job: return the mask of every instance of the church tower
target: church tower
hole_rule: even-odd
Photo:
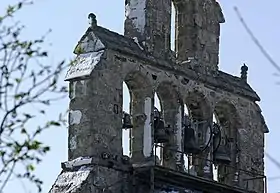
[[[62,171],[56,180],[49,193],[177,193],[185,192],[204,193],[245,193],[250,192],[263,193],[266,186],[264,170],[264,138],[268,130],[258,104],[260,98],[247,82],[248,67],[244,64],[241,68],[241,77],[233,76],[218,69],[219,58],[220,24],[225,21],[219,3],[213,0],[126,0],[125,35],[120,35],[98,25],[97,15],[89,13],[90,26],[75,48],[76,59],[67,72],[65,80],[69,82],[69,116],[68,161],[61,163]],[[170,49],[171,35],[171,15],[172,3],[175,8],[175,52]],[[122,130],[129,130],[130,154],[124,155],[122,141]],[[130,112],[124,112],[123,98],[129,98],[123,95],[124,83],[128,87],[130,95]],[[160,100],[160,109],[155,107],[155,94]]]

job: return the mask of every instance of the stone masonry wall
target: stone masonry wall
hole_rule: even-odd
[[[133,163],[143,163],[153,158],[153,131],[151,122],[152,118],[154,93],[157,92],[162,101],[165,121],[171,125],[174,134],[170,134],[172,139],[169,146],[181,151],[183,143],[180,122],[180,113],[185,113],[177,107],[187,104],[190,108],[191,116],[198,119],[205,119],[210,121],[214,112],[219,116],[225,113],[227,118],[232,124],[229,132],[234,134],[230,135],[235,138],[231,155],[233,162],[238,168],[257,172],[263,174],[264,162],[263,163],[264,149],[264,125],[259,107],[251,99],[217,88],[211,86],[206,82],[200,82],[189,77],[182,72],[174,71],[155,64],[143,59],[137,58],[115,51],[106,49],[98,64],[94,68],[89,78],[76,78],[70,81],[69,146],[69,160],[87,156],[99,157],[104,153],[114,157],[122,157],[122,141],[121,137],[122,111],[122,86],[125,81],[132,94],[132,115],[133,119],[132,140],[132,159]],[[177,153],[173,154],[165,150],[163,154],[168,155],[168,160],[164,160],[164,165],[173,169],[181,169],[177,167],[178,163],[182,165],[182,161]],[[263,182],[255,180],[249,183],[250,186],[258,192],[262,192],[263,188]],[[239,173],[239,186],[246,187],[248,183],[242,179],[255,176]],[[237,161],[235,156],[236,146],[240,149]],[[118,177],[106,182],[110,185],[111,181],[116,181]],[[107,175],[111,175],[114,170],[110,170]],[[119,177],[119,171],[114,174]]]
[[[155,55],[164,56],[166,52],[170,50],[171,18],[171,0],[156,0],[158,1],[150,0],[126,0],[126,10],[125,31],[125,35],[132,38],[137,37],[139,42],[141,43],[146,50]]]
[[[222,77],[223,72],[218,71],[220,24],[225,21],[219,5],[215,0],[173,0],[176,10],[176,55],[170,49],[171,11],[171,0],[126,0],[126,6],[125,37],[100,27],[96,23],[96,18],[94,14],[90,14],[91,26],[78,44],[74,53],[77,54],[76,63],[69,68],[66,79],[69,83],[70,87],[68,158],[69,162],[63,164],[63,170],[52,188],[50,193],[75,192],[89,193],[96,192],[132,192],[137,184],[139,193],[155,191],[147,184],[141,186],[141,182],[133,183],[134,178],[129,179],[124,166],[127,161],[122,154],[123,82],[127,84],[131,94],[131,113],[133,125],[131,132],[131,159],[133,167],[138,167],[154,161],[154,134],[153,123],[154,97],[156,92],[161,100],[164,122],[170,127],[169,142],[163,147],[163,166],[184,173],[182,153],[169,150],[183,151],[184,142],[184,133],[182,127],[182,119],[185,112],[183,107],[185,103],[189,108],[190,117],[198,121],[207,121],[199,129],[198,142],[203,143],[206,137],[206,125],[212,123],[214,113],[217,115],[230,139],[231,174],[224,179],[224,183],[231,186],[248,187],[258,193],[262,193],[264,188],[263,180],[247,180],[264,174],[264,134],[267,130],[259,107],[256,103],[258,97],[247,84],[244,80],[229,75],[231,82]],[[196,172],[199,177],[212,178],[212,165],[202,160],[198,165]],[[211,142],[209,148],[199,156],[213,160]],[[80,179],[79,184],[75,185],[72,178]],[[241,169],[248,171],[244,173]]]
[[[161,92],[171,91],[176,92],[175,96],[180,96],[180,100],[182,100],[183,104],[187,104],[190,106],[195,103],[206,104],[210,109],[211,115],[215,112],[217,108],[224,110],[224,113],[229,113],[227,117],[238,120],[230,127],[236,134],[231,136],[237,139],[233,140],[237,143],[232,146],[237,145],[240,151],[238,154],[239,160],[233,163],[237,165],[238,168],[259,173],[260,174],[264,174],[264,125],[261,119],[258,105],[254,102],[241,96],[236,95],[220,89],[210,87],[205,83],[198,82],[183,76],[179,76],[175,73],[157,68],[148,64],[144,61],[140,61],[117,53],[111,53],[109,58],[116,66],[122,66],[119,71],[112,73],[121,75],[123,81],[125,81],[128,86],[133,82],[135,87],[142,89],[144,84],[147,88],[153,87],[153,92],[157,91],[160,97]],[[262,180],[253,180],[251,186],[258,192],[262,192],[263,188],[263,184]],[[136,78],[127,83],[126,78],[131,74],[137,74],[141,79]],[[242,181],[241,177],[243,176],[249,178],[244,173],[240,173],[240,184],[244,187],[248,184]],[[139,138],[140,141],[134,142],[139,149],[139,144],[143,144],[143,138]],[[232,152],[231,155],[235,155],[236,148],[232,148]],[[179,99],[175,97],[168,100],[170,101],[176,101]],[[206,111],[204,104],[200,109],[202,111]],[[168,164],[168,167],[172,167],[172,164]],[[145,84],[141,83],[145,79]],[[248,175],[251,177],[255,177],[250,174]],[[173,161],[176,161],[175,156]],[[164,96],[165,98],[169,95],[166,95]],[[136,85],[138,81],[139,85]],[[166,102],[169,101],[165,99]],[[163,109],[164,111],[168,109]],[[143,154],[141,156],[145,157]]]
[[[132,94],[132,108],[133,126],[131,138],[132,142],[132,162],[137,165],[153,159],[154,142],[153,137],[153,128],[151,122],[153,118],[154,95],[156,91],[163,105],[164,119],[172,127],[171,139],[168,146],[181,151],[183,144],[183,136],[180,116],[184,113],[181,107],[185,104],[189,106],[191,116],[196,119],[211,122],[213,113],[217,113],[218,117],[225,118],[232,124],[227,128],[233,140],[231,151],[232,165],[237,169],[245,169],[263,174],[264,138],[265,125],[259,108],[252,99],[226,91],[221,88],[214,87],[207,83],[196,80],[188,76],[184,71],[180,71],[157,64],[146,59],[132,56],[119,51],[114,51],[108,48],[109,44],[94,35],[94,30],[86,33],[85,38],[76,46],[84,52],[79,54],[80,60],[90,62],[89,55],[99,51],[88,46],[95,42],[101,42],[105,48],[102,52],[102,56],[98,55],[99,59],[96,59],[97,55],[93,61],[99,61],[93,67],[92,73],[87,77],[78,77],[70,79],[69,147],[69,161],[82,157],[99,157],[105,153],[118,161],[118,157],[122,157],[122,141],[121,136],[122,128],[122,86],[125,81]],[[181,155],[164,149],[164,166],[177,170],[182,170],[178,166],[183,165]],[[251,174],[239,173],[239,185],[243,187],[249,186],[261,193],[264,185],[260,179],[248,182],[243,179],[256,176]],[[109,184],[121,176],[120,171],[108,170],[108,175],[115,173],[116,178],[103,182]],[[67,75],[74,77],[72,69],[77,69],[78,65],[70,68]],[[102,34],[106,36],[106,31],[102,31]],[[205,176],[203,172],[197,175]],[[238,146],[239,152],[235,153]],[[206,166],[203,162],[201,167]],[[116,38],[116,42],[121,40]]]
[[[196,60],[197,63],[194,67],[204,72],[210,72],[218,69],[219,55],[220,23],[224,23],[224,18],[220,6],[216,0],[190,0],[186,1],[176,0],[170,1],[172,0],[126,0],[126,7],[125,35],[132,38],[136,37],[146,50],[154,55],[166,57],[173,57],[173,53],[170,53],[171,19],[171,5],[173,2],[175,9],[176,21],[175,28],[175,50],[178,60],[182,62],[192,60]]]
[[[198,64],[202,65],[208,71],[214,71],[218,69],[219,57],[220,23],[224,23],[224,17],[221,10],[220,6],[216,0],[192,0],[186,1],[174,0],[174,4],[177,12],[176,31],[175,50],[177,54],[177,59],[183,61],[187,61],[191,59],[197,60]],[[196,68],[202,67],[197,65]]]

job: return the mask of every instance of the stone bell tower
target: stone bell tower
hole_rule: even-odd
[[[174,5],[176,18],[175,29],[175,42],[175,53],[177,60],[184,63],[190,68],[195,68],[200,71],[212,73],[218,70],[219,56],[220,28],[220,23],[224,23],[225,21],[220,5],[216,0],[199,0],[195,1],[191,0],[186,1],[176,0],[160,0],[156,1],[152,0],[126,0],[126,7],[125,35],[132,38],[136,37],[141,44],[150,52],[156,55],[166,56],[169,51],[170,53],[171,29],[171,18],[172,4]],[[194,63],[191,65],[187,63]]]
[[[152,0],[125,0],[125,13],[126,17],[125,24],[125,36],[132,38],[136,38],[143,46],[146,50],[155,55],[165,55],[170,49],[171,22],[171,0],[160,0],[156,1]]]
[[[263,193],[266,186],[264,170],[264,137],[268,130],[257,102],[261,100],[247,82],[248,66],[242,65],[240,78],[218,70],[219,33],[220,25],[224,20],[219,4],[214,0],[126,0],[125,34],[121,35],[99,26],[96,15],[89,13],[90,25],[75,48],[76,59],[67,72],[65,80],[69,82],[69,116],[68,161],[61,163],[62,171],[48,193],[176,193],[182,192],[203,193]],[[176,9],[176,54],[170,50],[171,2]],[[122,132],[124,128],[130,130],[130,156],[124,156],[122,149]],[[131,111],[125,114],[123,110],[123,83],[127,84],[131,97]],[[155,92],[160,97],[161,111],[155,108]],[[157,147],[161,148],[160,155],[156,155]]]
[[[176,49],[177,55],[179,60],[184,61],[191,60],[195,60],[198,64],[197,68],[202,68],[208,72],[215,71],[218,69],[219,57],[220,28],[220,23],[224,23],[225,21],[221,8],[219,4],[216,0],[199,0],[195,1],[191,0],[187,1],[174,0],[174,5],[177,13],[176,14],[177,19],[176,28]]]

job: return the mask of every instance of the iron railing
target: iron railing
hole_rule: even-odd
[[[263,191],[261,192],[267,193],[267,180],[266,176],[258,172],[246,170],[242,169],[237,166],[229,165],[222,165],[218,166],[217,174],[215,177],[215,169],[216,165],[213,160],[204,157],[200,157],[197,155],[189,155],[185,156],[185,161],[182,157],[186,154],[184,152],[168,148],[159,144],[155,144],[154,147],[155,165],[163,166],[169,168],[168,164],[164,163],[164,160],[157,155],[158,148],[161,148],[161,151],[163,150],[162,148],[167,148],[167,150],[171,152],[180,154],[182,159],[181,159],[176,168],[170,168],[175,169],[181,172],[185,172],[187,174],[199,177],[205,177],[206,179],[227,185],[237,187],[244,189],[249,192],[258,192]],[[201,164],[199,168],[199,163],[203,163],[209,168],[205,169],[200,167],[204,164]],[[200,176],[199,171],[203,171],[203,176]],[[187,160],[188,164],[184,164]],[[176,162],[176,160],[173,161]]]

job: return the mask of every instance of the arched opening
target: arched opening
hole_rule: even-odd
[[[152,132],[151,118],[152,110],[152,92],[153,94],[151,83],[148,78],[144,75],[138,71],[127,74],[124,80],[128,87],[131,98],[130,105],[130,111],[132,123],[132,129],[130,129],[130,153],[132,162],[140,162],[152,156],[153,149]]]
[[[171,28],[170,47],[172,51],[175,51],[175,38],[176,40],[175,33],[176,17],[176,9],[174,5],[174,3],[172,0],[171,15]]]
[[[218,181],[218,165],[212,164],[213,179],[214,181]],[[220,125],[218,118],[219,117],[215,114],[217,113],[213,113],[213,123],[215,123],[219,125]]]
[[[191,156],[184,153],[183,157],[184,163],[184,170],[189,173],[193,173],[189,170],[191,169],[190,167],[190,163],[189,163],[191,159]],[[189,110],[187,105],[185,103],[184,106],[184,115],[188,116],[189,118]]]
[[[161,137],[162,141],[164,141],[162,145],[163,149],[162,165],[171,169],[178,170],[183,170],[183,157],[182,150],[183,152],[182,135],[182,123],[183,107],[183,103],[179,93],[176,86],[171,83],[173,82],[162,82],[157,88],[158,97],[160,98],[161,110],[164,123],[164,133]]]
[[[162,164],[163,154],[163,147],[162,149],[163,144],[161,143],[156,143],[155,146],[155,151],[157,164],[161,164],[160,165]],[[154,107],[160,112],[160,116],[164,116],[162,114],[161,102],[157,93],[155,91],[154,98]]]
[[[132,124],[131,119],[131,107],[130,109],[131,101],[130,92],[128,88],[126,83],[124,81],[123,84],[123,95],[122,93],[123,99],[123,112],[127,113],[130,117],[130,123],[123,123],[122,136],[122,143],[123,155],[125,155],[131,157],[130,137],[131,127],[129,124]],[[126,124],[128,125],[123,125]],[[125,120],[124,118],[123,120]]]
[[[222,183],[230,185],[235,185],[239,183],[238,160],[238,142],[237,137],[238,133],[237,130],[240,125],[240,120],[238,116],[237,112],[235,108],[231,103],[225,101],[221,101],[217,103],[215,108],[216,120],[220,128],[221,136],[220,134],[219,146],[213,152],[213,158],[215,165],[217,168],[217,178],[216,180]],[[215,147],[215,139],[213,139],[214,145]]]
[[[190,93],[186,99],[186,103],[188,107],[189,112],[189,116],[190,122],[188,130],[189,136],[185,138],[185,146],[186,152],[190,155],[188,160],[189,166],[188,164],[190,174],[213,179],[212,178],[211,152],[211,145],[210,147],[211,139],[212,111],[210,107],[210,103],[209,103],[204,95],[196,90],[194,92]]]

